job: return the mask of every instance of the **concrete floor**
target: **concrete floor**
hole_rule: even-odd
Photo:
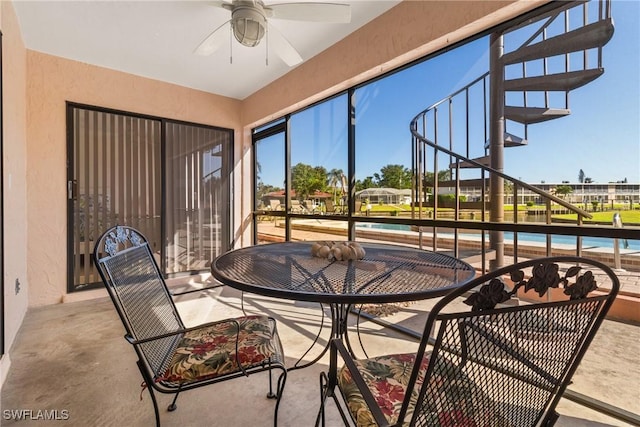
[[[110,300],[101,299],[30,309],[11,351],[11,369],[2,390],[2,426],[154,426],[153,408],[148,393],[142,390],[134,352],[123,338],[124,330]],[[640,327],[606,321],[574,379],[572,389],[635,413],[640,413],[640,367],[636,360],[640,350]],[[267,384],[266,373],[253,376],[190,391],[180,396],[176,412],[160,412],[163,426],[272,426],[274,400],[266,400]],[[245,309],[249,312],[259,310],[277,318],[289,366],[293,364],[308,348],[318,330],[323,315],[318,305],[245,295]],[[307,368],[290,372],[280,408],[279,425],[286,427],[304,427],[313,425],[319,405],[318,374],[328,366],[326,356],[319,363]],[[177,297],[177,304],[187,325],[240,314],[240,293],[225,286],[221,289]],[[412,350],[416,343],[370,322],[361,323],[363,341],[369,355]],[[558,409],[562,416],[556,426],[624,426],[629,425],[563,399]],[[7,419],[7,411],[19,409],[68,411],[68,421],[17,421]],[[415,329],[424,319],[425,303],[413,303],[385,319]],[[336,409],[330,406],[328,423],[331,427],[340,425]],[[171,397],[160,395],[160,406],[165,409]],[[321,342],[325,343],[329,331],[326,317]],[[310,360],[320,350],[317,345],[305,359]]]

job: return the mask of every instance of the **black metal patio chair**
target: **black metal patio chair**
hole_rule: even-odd
[[[185,327],[145,237],[136,230],[125,226],[116,226],[106,231],[97,242],[93,256],[99,272],[126,330],[125,338],[134,348],[138,357],[137,364],[152,400],[155,413],[156,425],[160,426],[160,415],[154,391],[176,395],[167,410],[172,411],[176,409],[176,402],[179,392],[269,370],[269,392],[267,396],[276,399],[273,425],[277,425],[278,408],[286,380],[283,349],[276,329],[276,320],[266,316],[248,316],[222,320],[191,327]],[[274,393],[271,369],[281,370]]]
[[[358,427],[383,426],[552,426],[558,418],[555,408],[616,296],[619,288],[618,278],[610,268],[598,262],[578,257],[555,257],[527,261],[503,268],[479,277],[442,298],[429,314],[423,332],[423,336],[416,353],[378,356],[356,361],[338,339],[331,342],[329,373],[321,373],[321,405],[316,424],[324,425],[326,397],[333,397],[346,426],[350,420]],[[512,296],[526,294],[527,300],[511,305]],[[472,308],[462,310],[461,298]],[[338,367],[338,355],[344,362]],[[528,298],[530,294],[536,295],[533,301]]]

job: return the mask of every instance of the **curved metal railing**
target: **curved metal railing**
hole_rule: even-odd
[[[467,163],[477,168],[500,177],[520,187],[525,188],[534,193],[540,196],[547,201],[555,203],[578,215],[578,218],[593,218],[590,213],[546,191],[494,169],[479,162],[452,151],[422,136],[418,131],[417,122],[425,120],[425,116],[431,109],[426,109],[416,116],[411,122],[410,129],[413,137],[417,140],[451,157],[456,159],[457,170],[461,162]],[[437,180],[434,180],[434,194],[437,194]],[[438,105],[442,102],[440,102],[433,105]],[[582,221],[578,220],[579,224]],[[459,179],[457,181],[464,181]]]
[[[440,187],[456,188],[453,203],[455,221],[460,219],[461,185],[479,201],[471,208],[480,209],[483,223],[489,202],[490,222],[496,223],[505,222],[504,198],[513,191],[514,224],[518,222],[518,191],[527,190],[529,199],[543,200],[547,225],[551,223],[552,208],[576,214],[576,225],[581,226],[585,218],[593,218],[590,213],[583,209],[556,195],[502,172],[502,149],[507,146],[526,145],[528,125],[569,115],[569,92],[589,82],[602,73],[602,46],[607,43],[613,33],[610,0],[601,0],[596,14],[590,13],[587,1],[567,3],[496,36],[499,41],[507,34],[523,27],[534,30],[523,43],[509,52],[497,51],[492,53],[491,69],[465,86],[433,104],[415,116],[410,125],[413,141],[412,153],[414,178],[412,193],[412,215],[415,219],[416,206],[418,215],[422,219],[423,204],[427,204],[427,188],[436,196],[427,205],[433,206],[433,218],[438,219]],[[497,231],[491,234],[491,248],[497,252],[495,267],[501,266],[504,247],[503,235]],[[489,129],[489,105],[502,113],[504,126]],[[473,156],[479,149],[470,145],[471,135],[484,135],[484,157]],[[549,108],[551,92],[564,92],[564,105],[560,108]],[[510,96],[509,116],[505,117],[506,111],[505,102],[494,101],[506,96],[507,91],[511,93],[522,92],[522,101]],[[569,65],[571,53],[583,51],[583,60],[579,71]],[[439,159],[448,156],[448,181],[441,183]],[[541,92],[544,106],[533,106],[528,98],[529,91]],[[532,61],[542,61],[542,74],[529,74],[526,64]],[[597,68],[592,72],[587,56],[587,51],[597,47]],[[564,56],[564,62],[550,68],[547,57]],[[515,136],[507,132],[506,121],[520,129],[521,136]],[[460,169],[473,168],[479,171],[480,178],[468,179],[470,174]],[[551,235],[547,234],[547,255],[551,255]],[[581,238],[578,236],[576,252],[579,256],[582,249]],[[514,253],[517,260],[517,233],[514,233]],[[453,135],[462,129],[466,135],[456,139]],[[497,140],[489,154],[489,138]],[[432,170],[426,163],[430,155],[433,161]],[[437,236],[435,226],[433,244],[435,249]],[[509,66],[510,77],[504,76]],[[464,105],[460,107],[458,101],[461,97]],[[487,203],[487,186],[490,194]],[[432,172],[431,182],[427,182]],[[484,252],[484,233],[482,246]]]

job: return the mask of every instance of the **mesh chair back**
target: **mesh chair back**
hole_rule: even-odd
[[[504,420],[504,425],[533,426],[550,416],[572,376],[618,290],[618,279],[607,266],[597,265],[604,273],[597,278],[601,282],[608,282],[609,288],[585,297],[595,283],[590,272],[580,275],[575,267],[570,267],[564,278],[560,275],[548,275],[552,287],[565,283],[565,291],[572,299],[565,301],[550,301],[495,309],[490,306],[511,296],[495,278],[509,273],[516,287],[532,289],[542,282],[535,277],[535,265],[551,265],[532,261],[503,269],[475,280],[468,285],[443,299],[430,315],[425,331],[436,325],[435,343],[414,414],[413,425],[426,426],[454,424],[459,425],[495,425],[497,419]],[[444,308],[456,297],[487,282],[481,299],[494,299],[487,305],[472,296],[466,302],[477,306],[470,312],[444,312]],[[527,282],[521,274],[522,269],[534,265],[534,277]],[[575,276],[576,285],[568,285],[569,277]],[[463,414],[473,414],[473,419],[460,419]],[[564,257],[564,262],[586,261]],[[424,357],[424,342],[420,349],[419,358]],[[547,289],[543,286],[536,288],[543,294]],[[575,287],[584,287],[582,293]]]
[[[183,324],[156,263],[147,240],[137,231],[129,227],[117,226],[105,232],[98,242],[94,251],[94,258],[100,274],[128,334],[134,340],[144,340],[148,338],[178,331],[184,328]],[[162,374],[181,335],[174,335],[163,339],[142,343],[137,346],[142,357],[156,375]]]

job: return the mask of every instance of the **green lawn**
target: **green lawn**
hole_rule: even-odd
[[[585,223],[593,222],[602,223],[607,223],[611,224],[615,213],[619,211],[623,225],[640,225],[640,210],[613,210],[602,212],[591,212],[593,219],[585,219]],[[411,211],[410,205],[398,205],[400,206],[372,204],[372,213],[377,213],[399,211],[398,213],[406,212],[407,213]],[[557,214],[552,216],[554,218],[575,221],[577,220],[577,214]],[[504,205],[505,212],[513,212],[513,205]],[[439,212],[454,211],[451,209],[443,208],[439,208]],[[433,208],[426,208],[422,207],[423,212],[428,212],[433,210]],[[545,209],[545,206],[534,206],[534,208]],[[526,206],[520,205],[519,209],[522,208],[524,213]],[[364,204],[361,209],[364,213],[365,206]]]
[[[585,219],[585,222],[592,222],[607,223],[611,224],[613,219],[613,215],[617,212],[619,213],[623,224],[632,225],[640,225],[640,210],[622,210],[620,211],[591,212],[593,219]],[[553,218],[564,219],[568,219],[573,221],[577,220],[577,214],[564,214],[562,215],[554,215]]]

